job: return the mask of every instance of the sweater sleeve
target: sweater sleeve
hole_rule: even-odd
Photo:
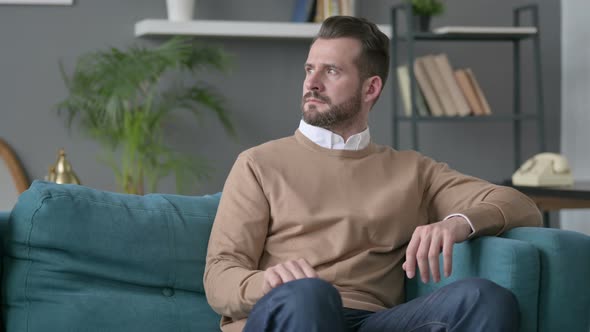
[[[269,222],[269,205],[253,164],[246,155],[242,154],[237,159],[226,181],[209,240],[204,277],[204,286],[208,302],[217,313],[237,320],[246,317],[256,302],[262,297],[263,271],[257,270],[267,234]]]
[[[534,202],[525,195],[514,189],[505,186],[495,185],[484,180],[462,174],[449,168],[447,164],[438,162],[426,157],[422,156],[419,167],[424,188],[424,201],[428,210],[429,222],[436,222],[442,220],[445,216],[458,213],[467,216],[471,222],[474,230],[470,237],[485,235],[499,235],[511,228],[525,226],[540,226],[542,222],[542,216]]]

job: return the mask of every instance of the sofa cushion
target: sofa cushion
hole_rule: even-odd
[[[3,306],[7,331],[218,331],[219,317],[207,306],[202,282],[208,238],[221,194],[197,197],[163,194],[152,194],[141,196],[104,192],[77,185],[60,185],[36,180],[29,189],[22,194],[12,213],[5,240],[3,294]]]

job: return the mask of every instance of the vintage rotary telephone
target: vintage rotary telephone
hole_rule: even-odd
[[[562,186],[573,185],[573,177],[567,161],[563,156],[553,153],[540,153],[529,159],[513,174],[512,179],[513,185],[522,186]]]

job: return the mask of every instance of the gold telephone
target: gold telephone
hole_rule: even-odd
[[[548,152],[538,154],[528,160],[513,174],[512,179],[513,185],[528,186],[562,186],[573,185],[573,177],[567,161],[563,156],[555,153],[546,153]]]

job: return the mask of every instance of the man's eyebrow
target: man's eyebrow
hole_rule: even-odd
[[[321,63],[320,65],[321,67],[325,67],[333,69],[342,70],[342,67],[339,66],[335,64],[331,63]],[[309,67],[313,68],[316,66],[313,64],[309,63],[305,63],[304,68],[309,68]]]

